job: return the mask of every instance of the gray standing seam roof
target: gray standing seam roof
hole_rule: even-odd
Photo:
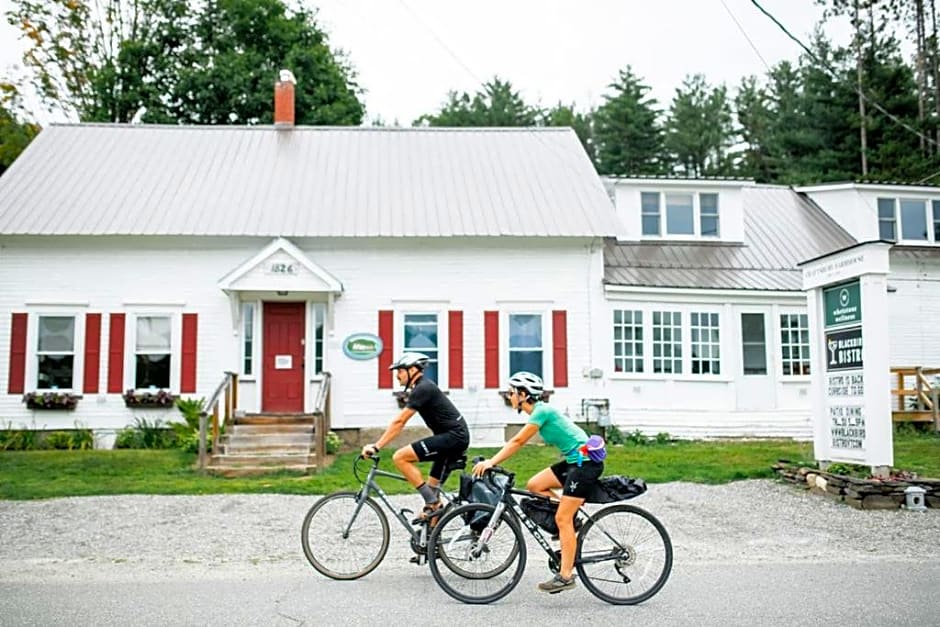
[[[744,240],[742,244],[697,243],[649,241],[645,242],[619,242],[608,240],[605,250],[605,283],[611,285],[653,287],[788,291],[802,290],[802,273],[796,266],[800,262],[850,246],[857,242],[821,209],[805,196],[785,187],[758,185],[743,187]]]
[[[574,132],[565,128],[474,129],[327,127],[191,127],[148,125],[69,124],[46,127],[0,179],[0,235],[180,235],[338,237],[528,236],[599,237],[616,235],[620,229],[612,204]]]

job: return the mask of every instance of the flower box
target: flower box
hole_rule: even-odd
[[[78,395],[70,393],[49,391],[50,392],[31,392],[24,395],[23,400],[29,409],[42,410],[73,410],[76,408],[78,401],[81,397]]]
[[[126,407],[166,408],[170,408],[174,407],[178,397],[165,390],[149,391],[137,391],[129,388],[122,396]]]

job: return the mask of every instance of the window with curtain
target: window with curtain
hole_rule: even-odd
[[[438,317],[437,313],[413,313],[404,315],[404,351],[420,352],[429,356],[430,361],[424,372],[425,376],[437,383],[439,382],[439,350]]]
[[[38,339],[37,352],[38,372],[37,387],[41,389],[73,389],[75,346],[75,318],[71,316],[39,316],[38,323]]]
[[[171,345],[171,318],[167,316],[139,316],[136,321],[135,364],[135,385],[137,389],[151,388],[170,389]]]

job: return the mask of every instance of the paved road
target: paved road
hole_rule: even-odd
[[[368,623],[418,625],[510,624],[515,625],[631,624],[656,625],[940,625],[940,512],[861,512],[797,489],[767,481],[745,481],[718,487],[677,483],[654,486],[635,502],[655,513],[670,531],[675,549],[675,568],[662,593],[639,607],[613,607],[594,598],[583,587],[551,597],[535,591],[536,583],[549,575],[541,557],[532,549],[525,579],[508,597],[490,606],[464,606],[438,590],[427,568],[411,565],[403,532],[395,527],[388,557],[376,571],[358,582],[336,582],[324,578],[307,566],[299,546],[299,525],[313,498],[263,495],[89,497],[26,502],[0,501],[0,625],[340,625]],[[413,506],[416,496],[395,497],[396,506]]]

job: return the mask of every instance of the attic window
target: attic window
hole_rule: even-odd
[[[655,192],[641,192],[641,221],[642,235],[646,237],[717,238],[720,234],[719,199],[717,193],[671,192],[667,193]]]

